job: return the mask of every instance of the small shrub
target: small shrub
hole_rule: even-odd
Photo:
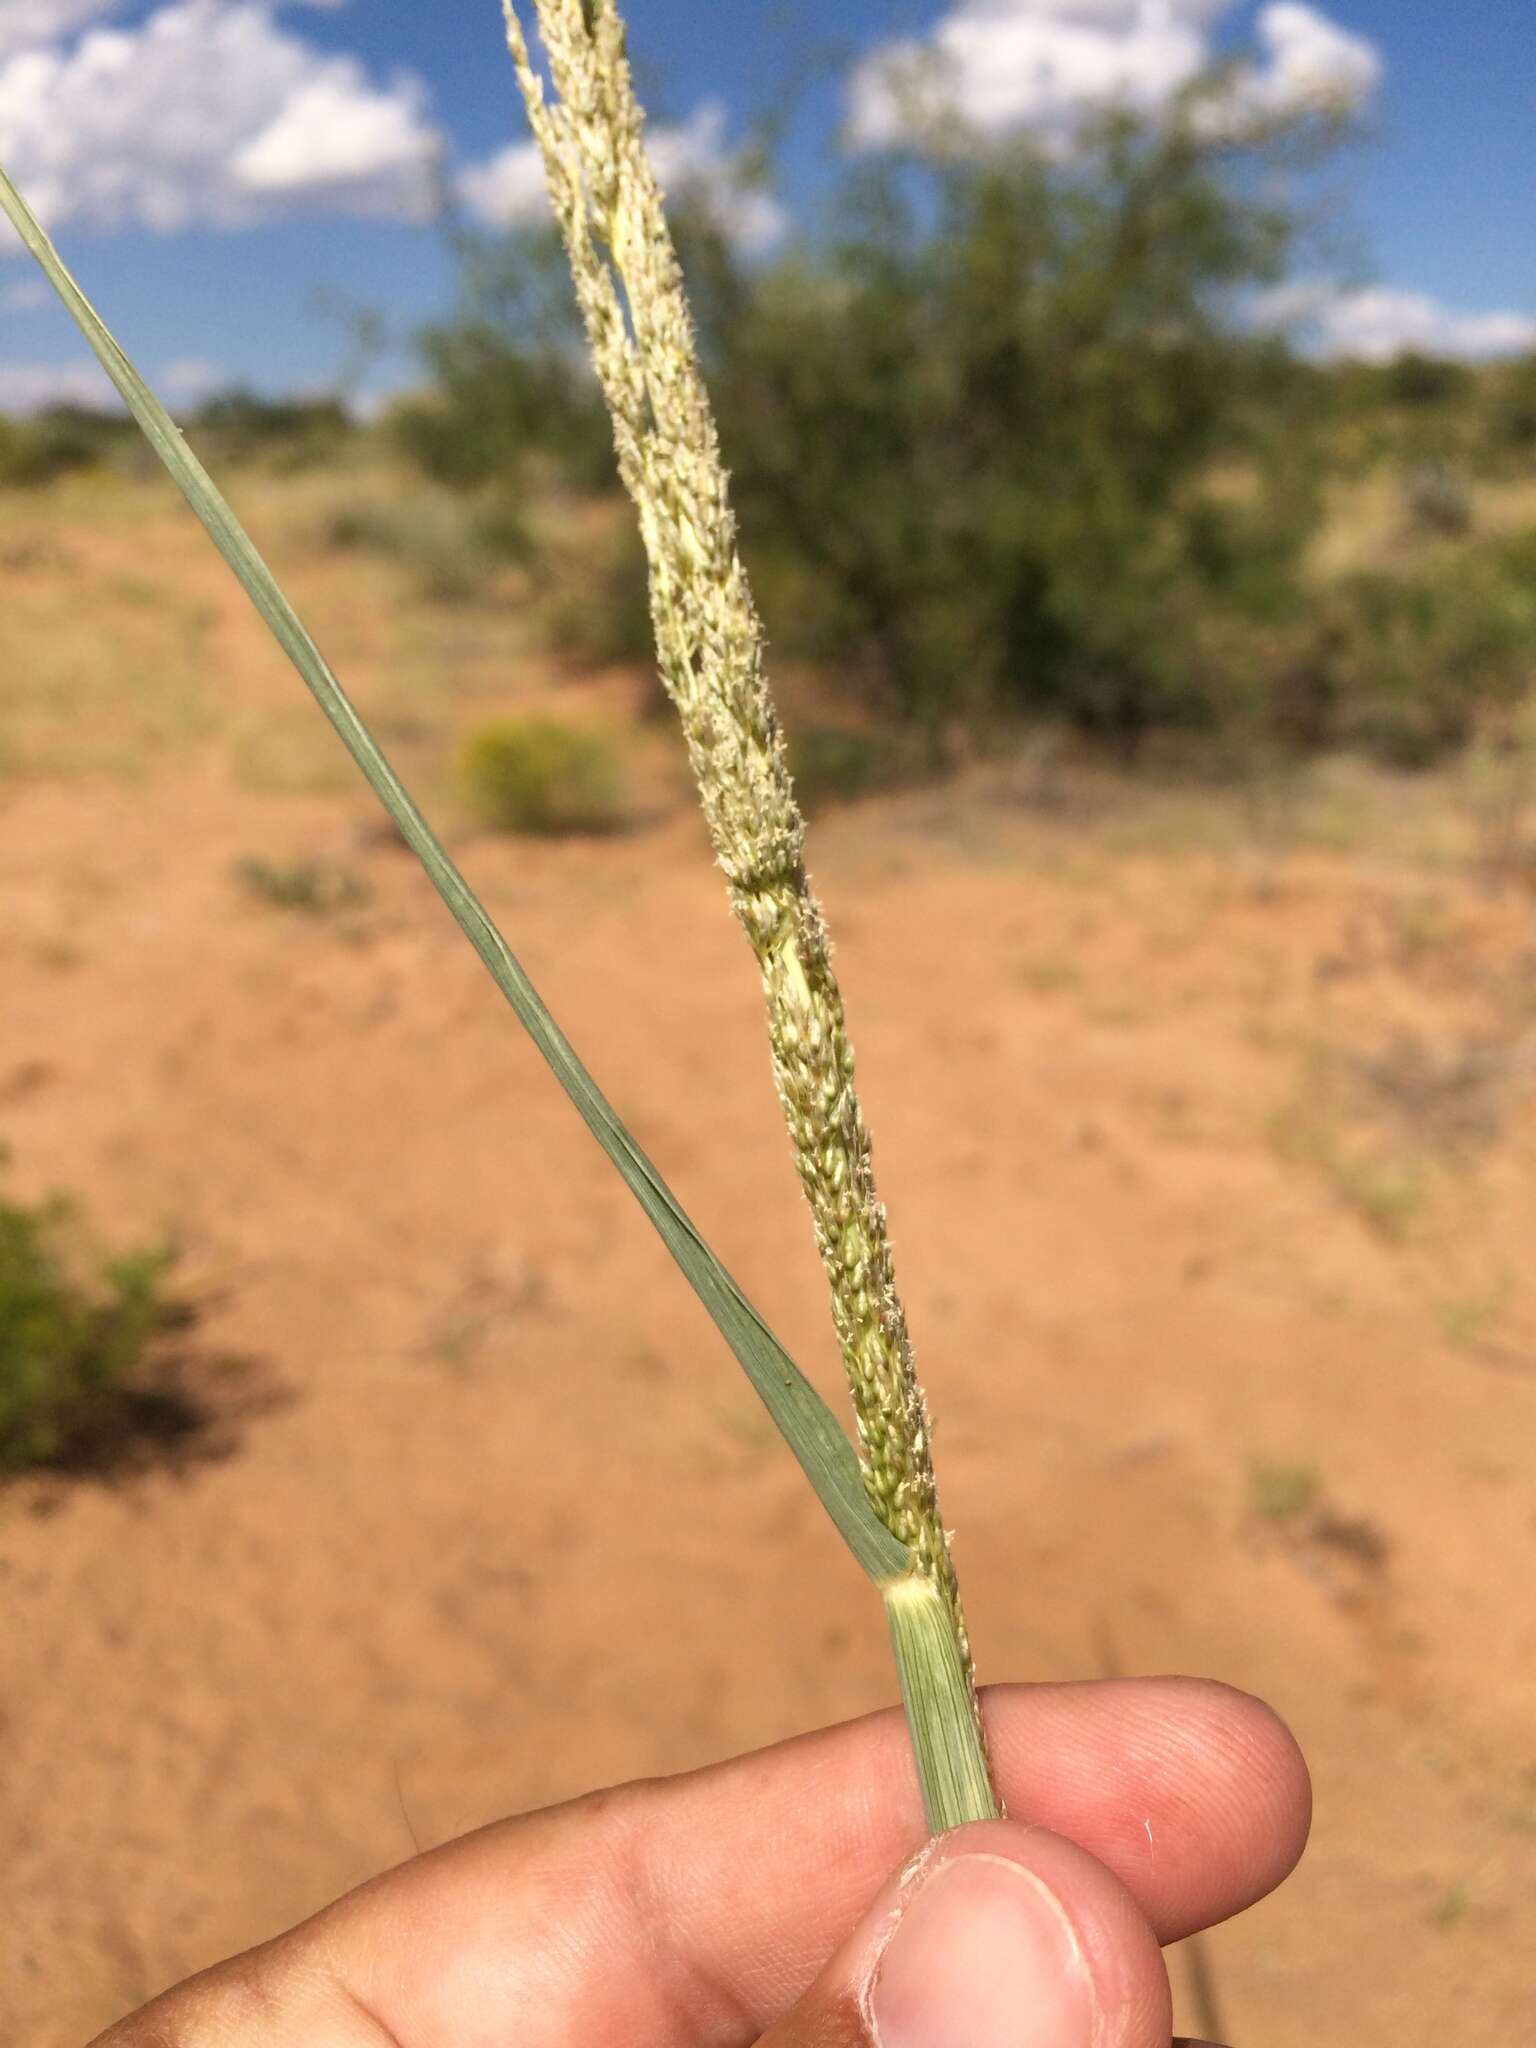
[[[24,420],[0,419],[0,487],[31,488],[45,485],[64,475],[101,466],[135,444],[136,430],[127,418],[78,406],[57,406]]]
[[[1516,704],[1496,710],[1484,718],[1461,763],[1459,778],[1463,803],[1473,830],[1477,864],[1484,878],[1493,885],[1536,880],[1536,695],[1535,691]]]
[[[221,461],[269,460],[279,470],[296,471],[333,461],[356,431],[344,405],[336,399],[268,399],[237,387],[212,396],[195,409],[187,423],[200,446]]]
[[[365,880],[341,865],[320,860],[270,861],[253,855],[236,862],[234,872],[237,882],[254,896],[274,907],[320,918],[364,906],[371,900],[372,891]]]
[[[1395,767],[1423,768],[1467,743],[1529,697],[1536,674],[1536,532],[1526,531],[1464,546],[1416,576],[1398,576],[1370,570],[1343,579],[1319,595],[1310,632],[1311,646],[1295,663],[1290,696],[1307,707],[1306,728],[1296,735],[1313,744],[1360,750]]]
[[[1320,1475],[1315,1467],[1309,1464],[1255,1460],[1249,1471],[1250,1509],[1259,1520],[1272,1523],[1290,1523],[1309,1513],[1317,1504],[1321,1489]]]
[[[338,552],[369,553],[398,561],[414,575],[422,595],[434,603],[455,603],[482,594],[493,570],[492,551],[464,504],[448,497],[416,495],[407,502],[384,503],[353,496],[330,512],[321,525],[321,544]]]
[[[910,762],[899,745],[884,733],[814,726],[791,732],[788,741],[789,765],[797,798],[806,814],[814,814],[834,804],[854,801],[894,786],[910,772]]]
[[[175,1318],[163,1286],[173,1255],[163,1247],[107,1260],[81,1279],[64,1243],[71,1214],[68,1204],[57,1200],[29,1207],[0,1200],[0,1473],[64,1461],[78,1444],[101,1431],[142,1365],[153,1338]]]
[[[1429,535],[1460,537],[1469,532],[1473,523],[1472,504],[1466,485],[1444,462],[1432,460],[1417,464],[1409,473],[1404,484],[1404,505],[1411,528]]]
[[[605,516],[622,510],[616,502],[592,510],[598,514],[579,539],[540,538],[532,545],[539,625],[552,647],[574,663],[592,667],[654,663],[654,637],[643,549],[631,521]]]
[[[622,779],[619,757],[609,738],[547,716],[532,715],[493,722],[470,734],[460,756],[461,776],[471,804],[485,823],[499,830],[551,835],[614,830],[623,820]]]

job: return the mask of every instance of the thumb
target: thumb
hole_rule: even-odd
[[[1011,1822],[991,1822],[960,1829],[935,1841],[886,1887],[854,1934],[795,2008],[763,2036],[759,2048],[1170,2048],[1170,1987],[1155,1935],[1131,1896],[1103,1865],[1060,1836]]]

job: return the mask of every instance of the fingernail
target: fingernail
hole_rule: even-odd
[[[877,2048],[1092,2048],[1097,2014],[1093,1980],[1070,1922],[1051,1891],[1022,1866],[998,1856],[970,1855],[938,1865],[903,1914],[879,1964],[868,2003]]]

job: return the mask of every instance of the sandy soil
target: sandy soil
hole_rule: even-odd
[[[689,1766],[892,1698],[881,1618],[699,1310],[408,860],[371,834],[361,796],[262,793],[204,760],[153,782],[23,780],[0,790],[0,1119],[17,1189],[72,1188],[113,1243],[174,1227],[199,1313],[179,1368],[207,1423],[175,1456],[108,1477],[26,1479],[0,1492],[0,2032],[20,2048],[68,2048],[173,1978],[276,1930],[419,1844],[610,1779]],[[942,1478],[984,1676],[1203,1671],[1263,1693],[1290,1718],[1315,1764],[1318,1825],[1301,1875],[1207,1950],[1229,2035],[1246,2048],[1504,2048],[1531,2035],[1536,1832],[1536,1295],[1528,1270],[1536,1191],[1529,1057],[1536,991],[1531,898],[1439,864],[1194,844],[981,782],[838,816],[816,834],[904,1282],[938,1425]],[[766,1072],[753,975],[691,821],[682,816],[622,840],[554,848],[477,838],[462,854],[565,1027],[751,1295],[835,1399],[820,1283]],[[373,889],[371,905],[331,920],[282,913],[236,885],[232,864],[254,852],[342,859]]]

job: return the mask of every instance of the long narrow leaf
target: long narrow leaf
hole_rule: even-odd
[[[877,1583],[887,1583],[909,1569],[910,1555],[870,1510],[851,1444],[835,1417],[746,1299],[606,1100],[554,1020],[504,938],[408,794],[231,509],[166,412],[88,301],[19,192],[0,169],[0,202],[158,455],[326,716],[582,1117],[640,1203],[737,1358],[858,1562]]]

